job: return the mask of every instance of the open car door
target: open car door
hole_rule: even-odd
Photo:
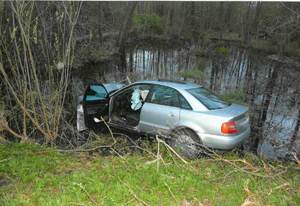
[[[101,116],[106,122],[108,119],[109,95],[109,94],[107,90],[103,84],[99,84],[98,83],[94,84],[90,84],[87,88],[84,94],[82,101],[82,105],[84,117],[84,122],[86,127],[91,129],[95,129],[102,123],[98,120],[101,120]]]

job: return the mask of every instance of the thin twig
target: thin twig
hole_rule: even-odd
[[[82,191],[84,191],[90,200],[94,205],[99,205],[91,196],[88,192],[83,186],[81,183],[74,183],[75,185],[79,186]]]
[[[134,198],[138,201],[142,203],[143,205],[150,206],[150,205],[136,195],[136,193],[131,189],[129,185],[121,180],[120,179],[118,176],[119,181],[126,186],[131,194],[131,196],[132,194]]]

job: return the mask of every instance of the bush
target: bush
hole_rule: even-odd
[[[245,104],[245,93],[241,90],[237,90],[235,91],[225,92],[224,94],[220,95],[225,101],[233,103],[241,104]]]
[[[216,54],[221,55],[227,57],[229,54],[229,49],[225,47],[221,46],[222,47],[217,47],[215,50]]]
[[[0,101],[0,114],[4,112],[5,108],[4,106],[4,102],[2,101]]]
[[[182,71],[178,73],[179,76],[184,78],[187,79],[193,79],[197,80],[202,78],[201,77],[203,76],[203,71],[201,69],[195,68],[191,70]]]
[[[5,118],[4,113],[5,115],[5,109],[4,104],[1,100],[0,103],[0,132],[4,130],[3,125],[5,122]]]
[[[148,32],[156,34],[162,34],[163,30],[162,24],[161,17],[157,15],[136,15],[133,17],[134,27],[139,31]]]

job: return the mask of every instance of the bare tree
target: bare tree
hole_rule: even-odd
[[[10,2],[11,19],[12,23],[8,28],[9,36],[1,36],[1,59],[9,64],[0,64],[0,73],[3,81],[8,89],[10,97],[11,105],[15,105],[15,108],[21,112],[22,116],[21,127],[23,131],[14,131],[6,124],[1,124],[8,131],[18,138],[27,139],[35,133],[41,134],[47,142],[51,142],[57,138],[59,134],[61,126],[61,120],[64,114],[64,105],[68,87],[71,67],[73,60],[75,42],[73,36],[75,27],[80,11],[81,3],[63,2],[56,4],[48,3],[49,7],[54,6],[54,13],[47,13],[56,17],[56,32],[53,32],[51,38],[48,35],[46,22],[39,22],[39,17],[36,8],[36,2]],[[43,61],[41,64],[41,56]]]

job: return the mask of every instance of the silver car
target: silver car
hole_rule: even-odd
[[[166,80],[146,80],[133,83],[127,86],[120,84],[91,84],[86,90],[80,105],[78,107],[78,121],[84,119],[84,127],[93,128],[100,126],[100,117],[104,118],[111,127],[136,132],[143,134],[158,135],[166,137],[170,137],[169,141],[172,146],[180,149],[183,154],[190,157],[194,157],[204,147],[225,150],[230,150],[236,147],[244,140],[249,137],[250,131],[250,127],[247,107],[226,102],[222,100],[211,92],[199,85],[191,83]],[[78,122],[78,125],[83,125],[83,123]]]

